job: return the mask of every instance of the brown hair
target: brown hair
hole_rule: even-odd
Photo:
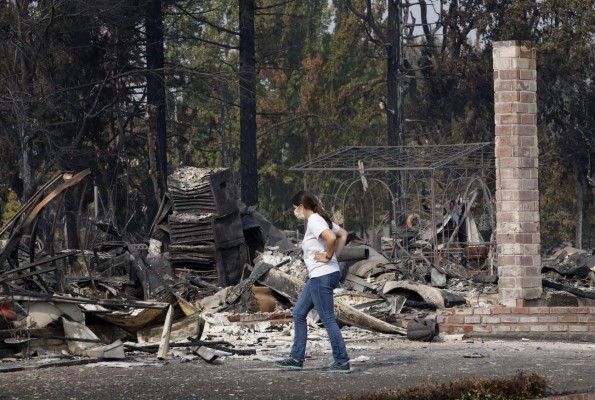
[[[326,212],[316,197],[312,194],[306,191],[298,191],[292,198],[292,204],[296,206],[303,205],[305,209],[310,210],[320,215],[328,224],[330,229],[332,230],[333,225],[332,221],[330,217]]]

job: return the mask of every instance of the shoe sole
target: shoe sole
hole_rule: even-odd
[[[275,365],[276,367],[284,369],[295,370],[302,370],[303,368],[304,367],[288,366]]]

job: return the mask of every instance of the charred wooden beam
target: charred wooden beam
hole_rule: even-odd
[[[580,297],[586,298],[595,299],[595,293],[591,292],[587,292],[582,290],[554,282],[546,279],[542,279],[542,284],[544,287],[548,287],[559,290],[565,291]]]
[[[406,335],[406,330],[395,326],[374,317],[368,315],[340,301],[335,301],[334,306],[336,317],[339,322],[364,329],[376,331],[384,333]],[[271,268],[258,282],[269,287],[290,300],[294,305],[297,300],[304,286],[303,282],[296,278],[276,269]]]
[[[53,302],[57,301],[61,302],[79,304],[93,304],[107,306],[128,307],[162,309],[169,307],[170,303],[153,301],[128,300],[122,299],[95,299],[79,297],[71,297],[55,295],[30,292],[25,293],[21,292],[5,292],[0,294],[3,299],[7,298],[18,301],[32,301]]]

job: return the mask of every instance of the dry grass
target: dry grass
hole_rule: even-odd
[[[393,391],[381,391],[357,397],[350,396],[342,398],[342,400],[519,400],[539,398],[543,395],[548,387],[544,378],[536,374],[526,374],[521,372],[511,378],[503,379],[493,379],[471,378],[458,379],[449,383],[443,384],[430,383],[419,385],[405,389]]]

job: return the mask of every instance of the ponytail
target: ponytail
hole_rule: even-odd
[[[333,225],[332,221],[330,217],[316,197],[312,194],[306,191],[300,191],[292,197],[292,204],[296,206],[303,205],[307,209],[311,210],[316,213],[320,215],[327,223],[330,229],[332,230]]]
[[[329,225],[329,229],[331,229],[332,231],[333,224],[331,219],[320,203],[317,203],[315,207],[314,208],[314,212],[318,213],[327,223]]]

